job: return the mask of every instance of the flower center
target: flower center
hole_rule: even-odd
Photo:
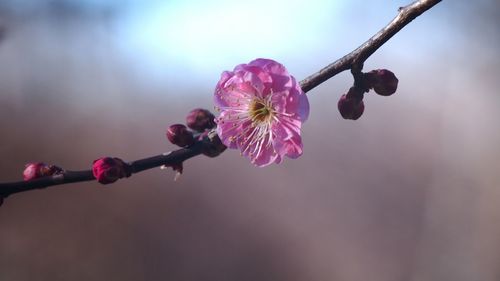
[[[273,110],[270,104],[263,100],[258,99],[254,99],[251,103],[249,109],[250,109],[249,114],[253,122],[264,122],[270,120],[273,114]]]

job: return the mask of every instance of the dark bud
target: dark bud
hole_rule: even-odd
[[[205,109],[198,108],[193,110],[187,115],[186,119],[186,123],[189,128],[196,131],[201,132],[206,130],[207,129],[211,129],[215,127],[216,125],[215,120],[214,122],[215,117],[211,112]]]
[[[369,88],[373,88],[376,93],[383,96],[389,96],[395,93],[397,89],[398,81],[394,73],[386,69],[379,69],[377,70],[373,70],[369,72],[364,75],[365,82]]]
[[[343,94],[345,95],[342,95],[338,102],[338,109],[342,117],[345,119],[357,120],[363,113],[364,111],[364,104],[362,98],[361,98],[354,96]]]
[[[194,139],[193,134],[192,132],[188,130],[186,126],[181,124],[175,124],[170,126],[167,130],[166,135],[169,141],[172,143],[181,147],[183,147],[191,145],[194,143]]]

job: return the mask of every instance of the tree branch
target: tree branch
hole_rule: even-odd
[[[317,72],[304,79],[299,83],[304,92],[307,92],[329,79],[333,77],[339,73],[349,69],[356,70],[353,72],[361,71],[363,63],[378,49],[393,36],[414,19],[441,1],[442,0],[422,0],[414,2],[408,6],[399,8],[399,13],[391,22],[368,40],[353,51]]]
[[[341,72],[350,69],[355,78],[361,71],[364,61],[393,36],[414,19],[441,1],[442,0],[419,0],[405,7],[401,7],[397,16],[386,26],[355,50],[315,73],[300,81],[300,85],[304,92],[307,92]],[[132,173],[137,173],[145,170],[164,165],[168,166],[181,163],[190,158],[203,153],[213,157],[219,154],[221,151],[214,147],[214,143],[204,139],[197,142],[191,146],[186,148],[182,148],[168,153],[138,160],[129,163]],[[83,170],[81,171],[65,171],[59,174],[35,179],[27,181],[21,181],[5,183],[0,183],[0,205],[1,199],[16,193],[63,184],[96,180],[91,170]]]
[[[5,183],[0,183],[0,197],[4,198],[10,195],[17,193],[31,190],[44,188],[50,186],[79,182],[90,181],[95,180],[92,170],[84,170],[80,171],[65,171],[62,173],[26,181],[21,181]],[[132,174],[141,172],[145,170],[165,165],[170,166],[174,164],[180,163],[192,157],[199,155],[204,151],[203,149],[207,144],[203,141],[199,141],[187,148],[183,148],[170,152],[159,155],[137,160],[129,163]]]

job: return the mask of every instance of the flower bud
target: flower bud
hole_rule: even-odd
[[[93,163],[92,171],[94,176],[100,184],[109,184],[114,182],[121,178],[125,177],[129,177],[131,174],[130,166],[122,160],[118,158],[105,157],[95,160]]]
[[[361,99],[343,94],[345,95],[342,95],[338,102],[338,109],[341,115],[344,119],[349,119],[356,120],[363,114],[364,110],[364,104],[362,99]]]
[[[383,96],[389,96],[395,93],[397,89],[398,81],[394,73],[386,69],[379,69],[377,70],[373,70],[365,74],[366,83],[368,84],[368,87],[373,88],[376,93]]]
[[[42,162],[37,162],[33,163],[29,163],[25,165],[25,168],[23,172],[23,177],[25,181],[27,181],[42,177],[49,176],[62,172],[62,169],[56,166],[52,165],[48,165]]]
[[[211,129],[215,127],[216,125],[215,120],[214,122],[215,117],[211,112],[205,109],[198,108],[189,112],[189,113],[186,118],[186,122],[187,126],[188,127],[193,130],[201,132],[207,129]]]
[[[169,141],[173,144],[183,147],[191,145],[194,143],[194,139],[193,134],[192,132],[188,130],[186,126],[181,124],[175,124],[170,126],[167,130],[166,135]]]

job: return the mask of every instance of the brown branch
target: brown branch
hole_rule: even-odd
[[[300,84],[304,92],[307,92],[341,72],[350,69],[353,74],[355,79],[361,71],[364,61],[401,29],[414,19],[441,1],[442,0],[419,0],[405,7],[400,8],[397,16],[385,27],[367,41],[350,53],[301,81]],[[131,167],[132,173],[136,173],[159,166],[176,164],[203,153],[212,157],[220,154],[220,139],[218,144],[204,139],[189,147],[173,151],[169,153],[138,160],[129,163]],[[22,181],[6,183],[0,183],[0,199],[16,193],[63,184],[95,180],[91,170],[84,170],[82,171],[65,171],[60,174],[36,179],[28,181]]]
[[[315,73],[304,79],[300,83],[301,87],[304,92],[307,92],[329,79],[333,77],[339,73],[352,68],[354,74],[359,71],[361,71],[363,63],[378,49],[393,36],[414,19],[441,1],[442,0],[418,0],[407,6],[399,8],[399,13],[390,23],[369,39],[355,50]]]
[[[58,185],[70,183],[89,181],[96,180],[91,170],[83,170],[81,171],[67,171],[51,176],[43,177],[27,181],[21,181],[6,183],[0,183],[0,197],[4,198],[8,196],[16,193]],[[167,153],[147,158],[137,160],[129,163],[132,174],[141,172],[145,170],[157,167],[164,165],[168,166],[182,162],[190,158],[198,155],[202,153],[207,145],[204,141],[199,141],[187,148],[183,148]]]

